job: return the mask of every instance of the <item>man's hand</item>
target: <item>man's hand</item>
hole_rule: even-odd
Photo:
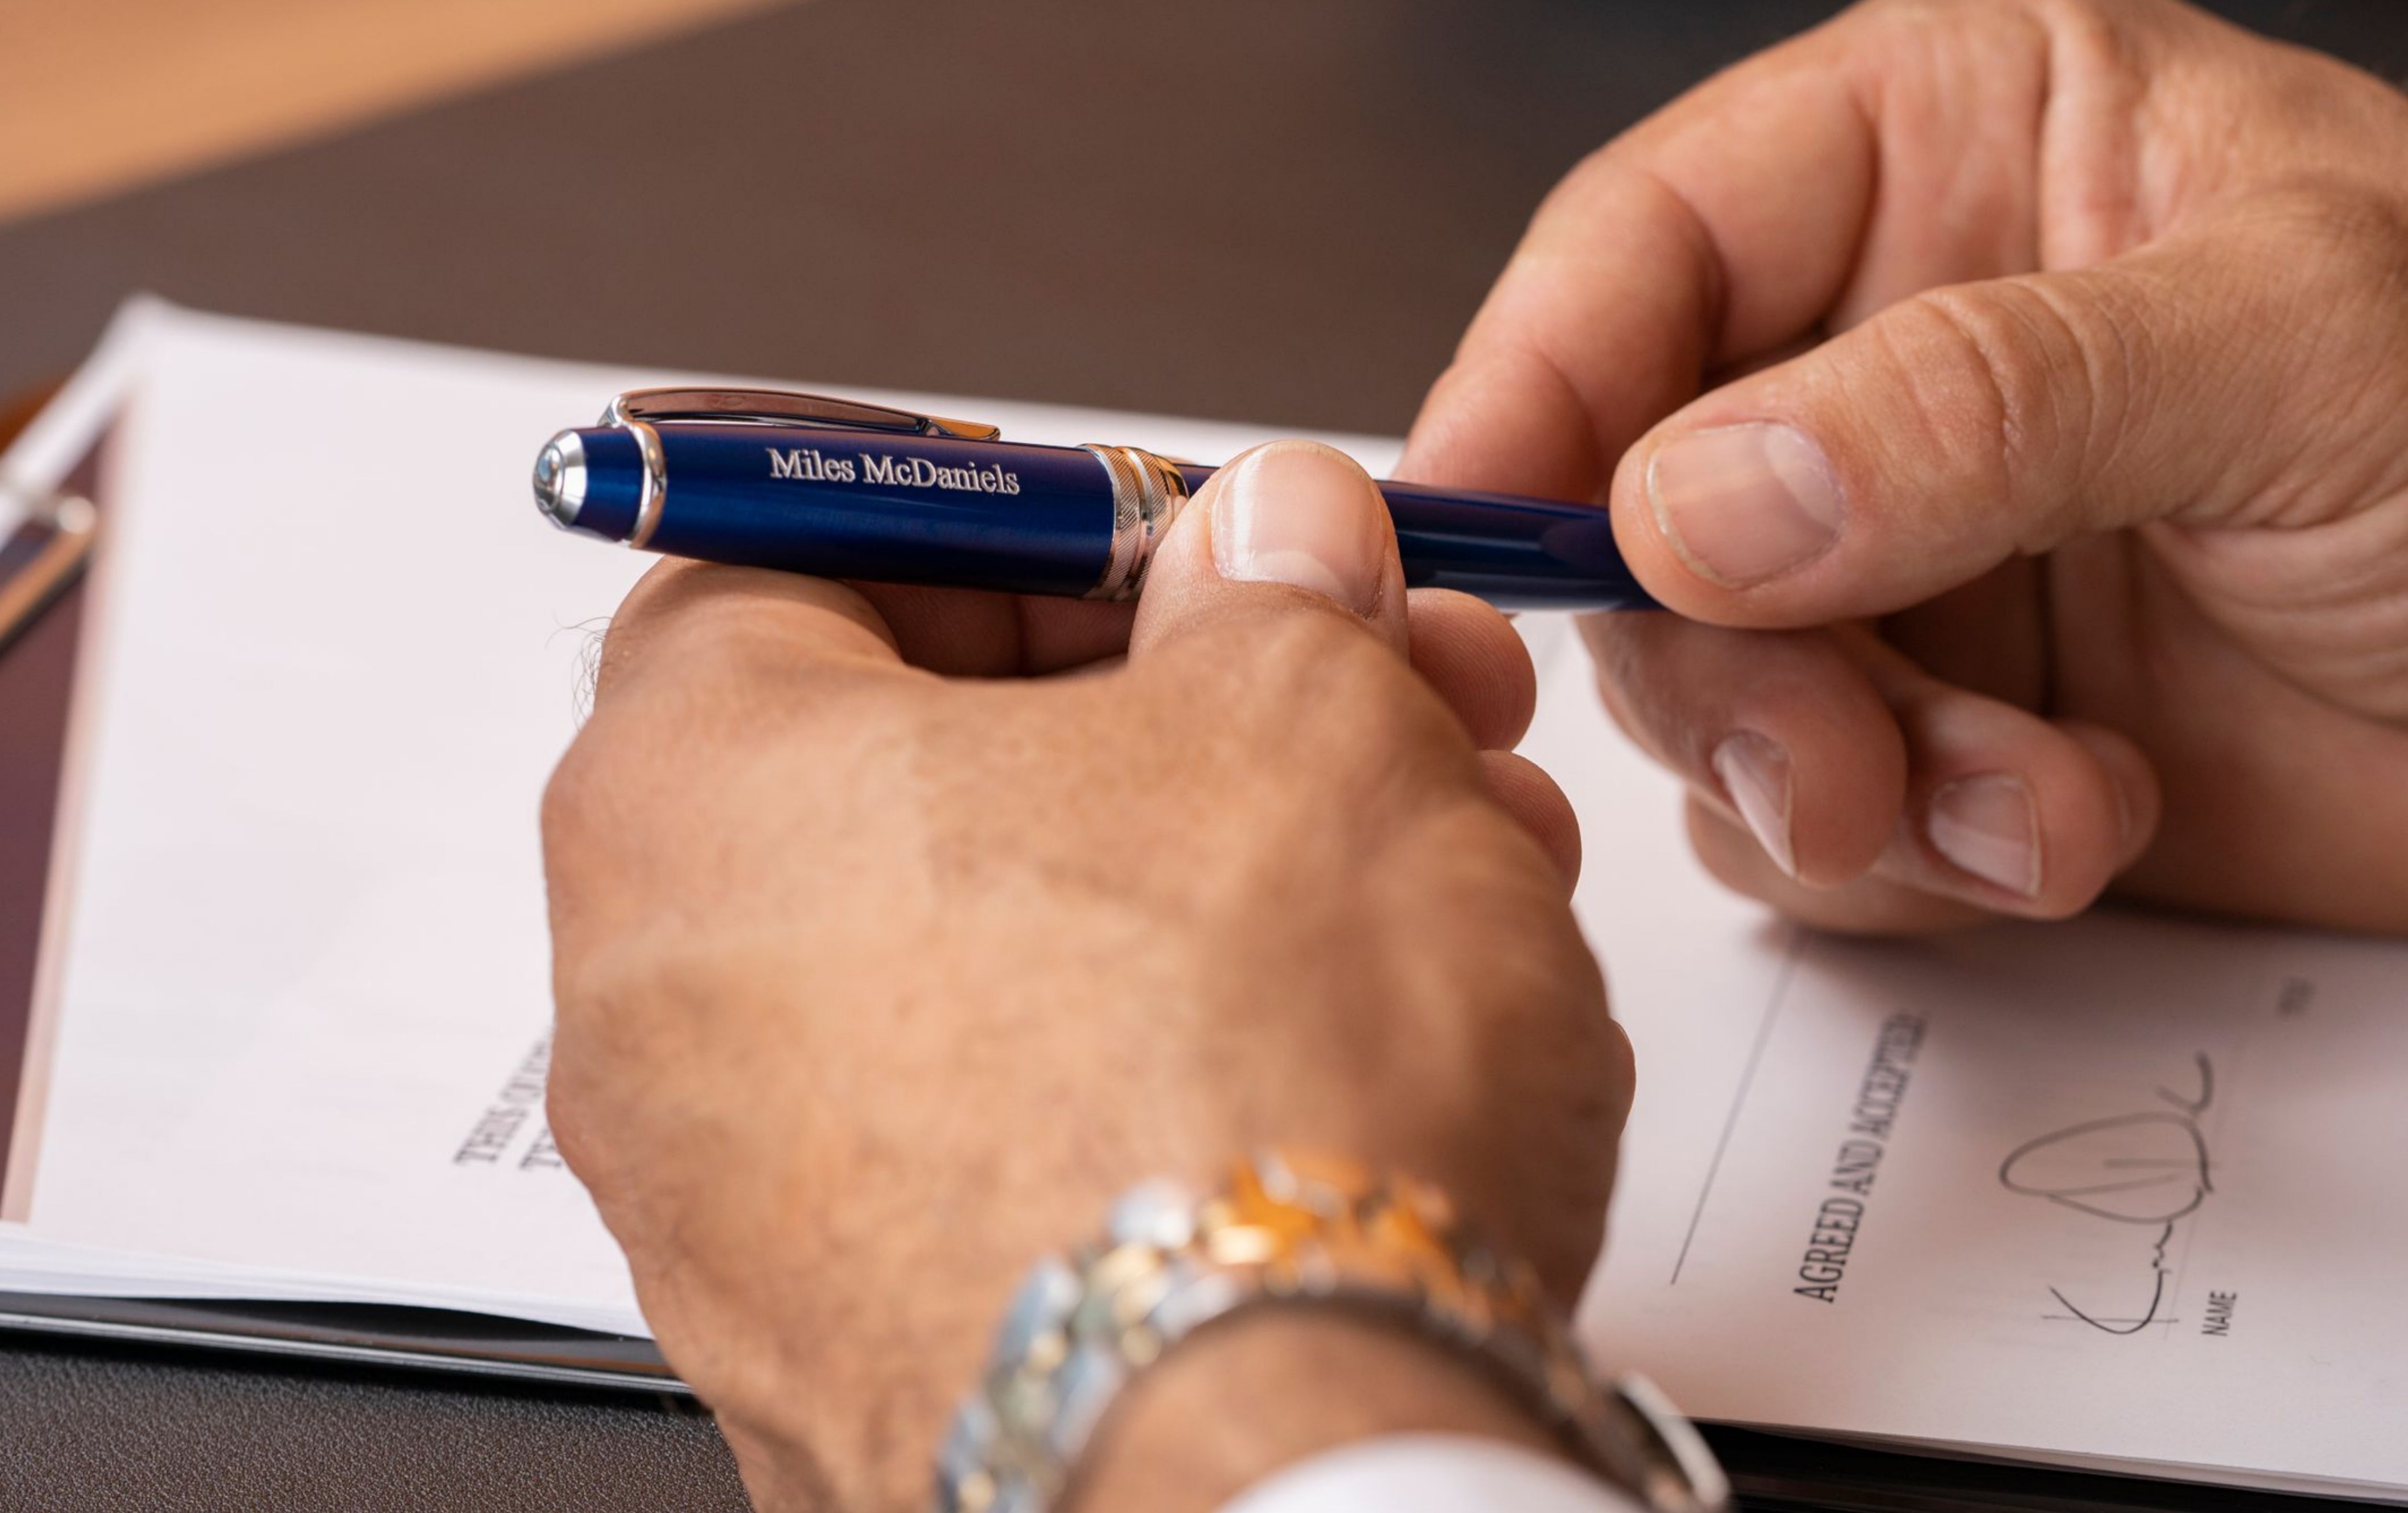
[[[1407,470],[1438,482],[1611,501],[1618,540],[1647,586],[1685,617],[1600,617],[1586,627],[1607,700],[1629,734],[1690,784],[1695,843],[1724,880],[1810,920],[1850,929],[1914,930],[2000,914],[2055,917],[2082,909],[2106,887],[2177,904],[2370,929],[2408,930],[2408,99],[2373,79],[2160,0],[1878,0],[1713,79],[1580,166],[1544,206],[1418,422]]]
[[[1578,842],[1563,796],[1507,749],[1530,717],[1534,677],[1511,627],[1475,600],[1404,592],[1383,510],[1361,470],[1326,450],[1292,442],[1253,453],[1214,479],[1162,543],[1140,610],[841,585],[757,571],[670,564],[652,573],[612,627],[593,716],[553,782],[544,813],[560,1009],[551,1104],[562,1147],[630,1257],[644,1307],[671,1362],[716,1409],[764,1506],[921,1507],[943,1418],[973,1378],[1011,1288],[1033,1259],[1089,1238],[1113,1193],[1151,1174],[1211,1185],[1233,1158],[1267,1143],[1320,1148],[1433,1179],[1569,1304],[1595,1255],[1629,1080],[1627,1054],[1568,905]],[[1430,1347],[1343,1324],[1268,1318],[1171,1359],[1126,1425],[1179,1424],[1178,1441],[1121,1461],[1114,1506],[1203,1507],[1273,1458],[1385,1423],[1507,1432],[1519,1421],[1482,1381]],[[1360,1391],[1313,1393],[1335,1372]]]

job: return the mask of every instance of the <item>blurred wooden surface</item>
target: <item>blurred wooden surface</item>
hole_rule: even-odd
[[[0,0],[0,220],[76,202],[506,79],[668,36],[716,20],[770,8],[782,0]]]

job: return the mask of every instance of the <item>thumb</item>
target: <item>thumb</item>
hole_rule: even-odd
[[[2335,399],[2374,394],[2408,416],[2408,372],[2397,361],[2403,323],[2362,257],[2302,257],[2298,247],[2239,227],[2088,267],[1937,289],[1901,302],[1808,353],[1707,394],[1659,425],[1622,461],[1612,493],[1617,538],[1644,584],[1678,612],[1725,626],[1795,627],[1891,612],[1973,580],[2013,556],[2048,552],[2078,536],[2168,520],[2193,526],[2245,526],[2278,502],[2286,525],[2315,524],[2353,511],[2408,446],[2408,424],[2362,425],[2381,409]]]
[[[1401,655],[1407,645],[1407,601],[1392,522],[1381,494],[1361,467],[1343,454],[1315,442],[1290,439],[1254,448],[1214,473],[1175,522],[1152,558],[1130,640],[1133,660],[1164,643],[1232,618],[1286,614],[1341,616],[1358,621]]]

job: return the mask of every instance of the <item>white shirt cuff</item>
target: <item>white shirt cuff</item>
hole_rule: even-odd
[[[1221,1513],[1354,1513],[1375,1507],[1384,1513],[1644,1513],[1639,1504],[1568,1463],[1513,1444],[1468,1436],[1401,1434],[1348,1445],[1295,1463],[1251,1488],[1223,1508]]]

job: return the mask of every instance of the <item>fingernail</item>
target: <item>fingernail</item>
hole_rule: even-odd
[[[1838,540],[1843,508],[1829,465],[1815,443],[1802,432],[1786,425],[1757,423],[1694,433],[1665,443],[1649,461],[1645,483],[1659,525],[1689,567],[1727,588],[1749,586],[1799,568],[1828,551]]]
[[[1939,787],[1930,798],[1925,830],[1934,849],[1959,870],[2023,898],[2036,896],[2042,884],[2036,814],[2028,788],[2020,777],[1995,773],[1956,779]]]
[[[1319,593],[1367,617],[1379,610],[1386,567],[1385,510],[1363,470],[1341,454],[1312,442],[1280,443],[1253,452],[1220,475],[1211,521],[1213,555],[1221,575],[1229,580],[1283,583]]]
[[[1784,874],[1796,876],[1790,821],[1791,804],[1791,767],[1784,749],[1768,738],[1752,731],[1742,731],[1725,738],[1712,753],[1711,767],[1756,839]]]

